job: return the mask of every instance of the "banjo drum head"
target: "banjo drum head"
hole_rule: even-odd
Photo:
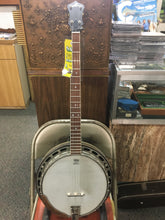
[[[101,206],[108,196],[110,192],[111,180],[111,175],[110,168],[107,161],[103,157],[100,152],[90,149],[92,148],[85,147],[86,151],[84,150],[81,155],[71,155],[68,151],[69,148],[65,148],[66,151],[61,154],[58,149],[54,151],[51,155],[56,153],[56,156],[51,158],[50,155],[44,159],[44,160],[41,164],[37,174],[37,190],[41,198],[47,207],[65,214],[71,217],[71,207],[76,206],[80,207],[80,216],[88,215],[93,212]],[[94,152],[92,155],[90,151]],[[47,164],[46,161],[50,161]]]

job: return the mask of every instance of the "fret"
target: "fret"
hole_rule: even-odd
[[[73,92],[79,92],[79,89],[72,89]]]
[[[78,116],[80,117],[80,113],[82,112],[78,111],[78,109],[75,109],[71,111],[71,115],[72,117],[77,115]],[[74,110],[75,110],[75,111],[74,112]],[[77,111],[76,112],[76,110],[77,110]]]
[[[79,134],[81,130],[81,128],[79,128],[75,129],[75,127],[71,127],[71,131],[75,132],[75,134]]]
[[[78,144],[81,140],[81,138],[76,138],[78,139],[72,138],[69,140],[73,143],[77,143],[78,141]]]
[[[78,151],[79,150],[80,151],[81,150],[80,146],[81,148],[81,144],[78,145],[78,144],[73,143],[73,145],[71,145],[72,150]]]
[[[74,117],[79,118],[80,116],[80,112],[78,110],[77,112],[73,112],[71,113],[71,117]]]
[[[79,108],[80,112],[81,112],[80,106],[81,108],[80,103],[76,102],[73,103],[72,102],[70,107],[71,111],[73,111],[75,110],[77,113]],[[72,109],[73,109],[74,110],[72,110]],[[72,112],[72,113],[73,113],[74,112]]]
[[[71,140],[73,138],[77,138],[81,139],[82,138],[78,135],[80,134],[74,134],[76,135],[71,136]]]
[[[80,95],[78,96],[71,96],[71,98],[74,97],[80,97]]]
[[[81,96],[72,96],[70,97],[71,103],[77,103],[77,104],[81,104],[81,99],[80,98],[81,98]],[[80,100],[78,101],[78,99]],[[79,102],[79,103],[78,102]]]
[[[80,102],[71,102],[71,109],[73,105],[73,108],[80,108]]]

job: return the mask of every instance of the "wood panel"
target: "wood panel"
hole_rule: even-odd
[[[71,32],[68,23],[68,12],[67,5],[74,1],[70,0],[34,0],[22,0],[21,3],[26,37],[29,57],[28,73],[31,84],[32,92],[36,105],[39,126],[52,119],[69,118],[69,80],[61,77],[61,71],[64,65],[64,40],[71,37]],[[83,19],[84,24],[81,33],[81,56],[82,60],[81,64],[81,68],[86,71],[85,74],[87,78],[84,78],[82,82],[82,117],[85,118],[95,119],[105,123],[107,122],[106,110],[108,78],[109,70],[108,68],[109,56],[110,32],[112,4],[112,0],[97,0],[93,1],[89,0],[80,0],[79,2],[85,5],[85,9]],[[94,77],[94,81],[87,77],[94,74],[90,71],[96,72],[97,77]]]
[[[70,118],[70,111],[69,113],[70,107],[70,79],[65,77],[45,76],[38,77],[36,76],[30,76],[30,80],[32,84],[33,88],[34,98],[36,105],[37,114],[39,126],[48,121],[54,119],[66,119]],[[108,77],[82,77],[82,118],[89,119],[94,119],[102,122],[106,124],[107,118],[106,119],[107,114],[106,110],[108,83]]]
[[[107,125],[107,104],[108,96],[107,98],[108,84],[108,76],[104,77],[82,77],[82,118],[87,119],[92,119],[100,121],[105,124]]]
[[[12,59],[16,59],[15,51],[14,46],[10,45],[0,45],[0,59],[10,59],[8,60]]]
[[[141,181],[160,180],[165,179],[165,126],[161,125],[111,125],[110,128],[114,136],[116,142],[117,158],[117,174],[118,182],[136,182]]]
[[[53,68],[62,69],[64,64],[64,40],[71,36],[70,29],[68,23],[68,12],[67,5],[74,1],[70,0],[46,0],[48,1],[40,0],[22,0],[22,9],[27,40],[27,44],[29,53],[30,66],[33,68]],[[85,9],[83,19],[84,24],[84,28],[81,33],[82,39],[81,43],[82,59],[82,65],[81,65],[83,69],[104,69],[108,70],[110,35],[111,12],[111,8],[112,0],[97,0],[93,1],[89,0],[80,0],[79,2],[85,5]]]
[[[5,107],[20,107],[25,105],[24,103],[24,99],[23,97],[21,84],[16,60],[0,60],[0,102],[0,106]]]
[[[0,3],[0,5],[19,5],[20,4],[20,0],[1,0]]]

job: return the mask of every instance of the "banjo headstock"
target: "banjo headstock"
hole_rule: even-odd
[[[82,17],[84,9],[84,5],[80,3],[79,3],[76,1],[72,2],[74,3],[68,4],[67,8],[68,6],[69,14],[69,22],[68,22],[70,26],[72,32],[79,31],[83,28],[83,26],[82,28],[83,22]]]

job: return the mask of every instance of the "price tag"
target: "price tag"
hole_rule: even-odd
[[[70,79],[72,72],[72,40],[68,39],[66,39],[64,44],[65,50],[65,63],[64,67],[62,71],[62,75],[66,77],[69,77]]]

